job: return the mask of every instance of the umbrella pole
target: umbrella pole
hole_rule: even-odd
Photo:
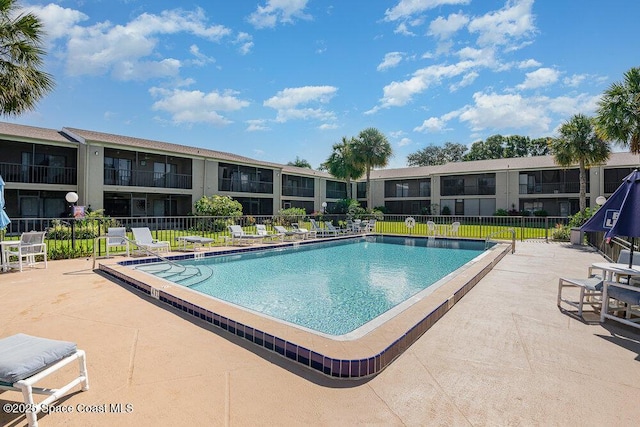
[[[629,264],[629,268],[632,268],[633,263],[634,251],[634,242],[635,238],[633,237],[631,237],[631,242],[630,255]]]

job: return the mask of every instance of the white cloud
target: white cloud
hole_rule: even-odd
[[[294,18],[310,20],[311,16],[304,13],[305,8],[308,0],[267,0],[266,5],[262,6],[258,5],[257,9],[248,17],[248,21],[256,28],[272,28],[281,23],[288,24],[293,23]]]
[[[463,14],[450,14],[447,18],[439,17],[430,23],[428,34],[437,37],[442,40],[449,38],[469,22],[469,18]]]
[[[406,137],[404,138],[403,138],[397,143],[398,147],[403,147],[412,144],[412,140]]]
[[[468,4],[471,0],[400,0],[395,6],[390,9],[387,9],[385,13],[385,21],[394,21],[407,19],[413,15],[418,14],[437,7],[445,5]]]
[[[463,108],[459,113],[459,120],[470,124],[472,131],[478,131],[489,129],[526,129],[538,133],[543,133],[549,131],[549,127],[552,120],[548,113],[549,98],[525,98],[518,94],[501,94],[476,92],[473,97],[475,104]]]
[[[528,59],[526,60],[520,61],[518,64],[518,68],[522,69],[527,68],[541,67],[539,66],[543,65],[537,61],[533,59]]]
[[[302,107],[308,104],[326,104],[331,100],[338,90],[336,87],[328,86],[304,86],[306,87],[288,88],[280,91],[274,96],[265,101],[263,105],[277,110],[277,116],[276,121],[281,122],[297,119],[316,119],[322,121],[330,121],[335,120],[335,114],[330,111],[326,111],[321,108],[314,108]]]
[[[250,52],[254,45],[253,41],[252,36],[244,32],[240,32],[236,37],[234,43],[240,46],[238,50],[242,55],[246,55]]]
[[[435,133],[444,130],[446,125],[446,121],[440,118],[435,117],[431,117],[428,119],[424,120],[420,126],[414,128],[413,130],[417,132],[431,133]]]
[[[538,88],[548,86],[558,81],[561,72],[551,68],[539,68],[539,69],[529,73],[526,73],[524,82],[516,86],[519,89],[525,90]]]
[[[408,36],[415,36],[416,34],[409,30],[409,29],[406,23],[403,22],[398,25],[394,31],[394,33],[403,35]]]
[[[475,70],[464,75],[461,81],[458,82],[450,85],[449,88],[451,92],[454,92],[463,87],[465,87],[471,85],[476,79],[479,75]]]
[[[334,123],[324,123],[319,126],[318,127],[319,130],[324,130],[322,131],[329,130],[333,130],[338,128],[338,125]]]
[[[580,85],[587,77],[590,77],[586,74],[573,74],[572,76],[566,77],[563,79],[563,83],[567,86],[572,87],[576,87]]]
[[[480,17],[472,19],[468,26],[470,33],[479,33],[477,43],[481,46],[510,45],[512,41],[517,40],[531,35],[535,32],[535,28],[532,10],[533,0],[509,0],[503,9],[497,11],[488,13]]]
[[[378,65],[377,70],[382,71],[396,66],[402,61],[404,53],[400,52],[388,52],[385,56],[382,62]]]
[[[149,91],[154,98],[160,98],[152,106],[153,110],[163,111],[171,114],[173,122],[178,124],[209,123],[220,126],[226,125],[233,122],[218,113],[220,111],[234,111],[248,106],[249,102],[236,97],[237,93],[233,91],[226,91],[221,94],[215,91],[205,93],[196,90],[190,91],[176,89],[172,90],[156,87],[152,87]]]
[[[246,131],[248,132],[263,131],[271,130],[270,129],[267,125],[267,121],[263,119],[255,119],[253,120],[247,120],[246,122],[248,126],[247,125]]]
[[[410,102],[414,95],[424,92],[432,85],[440,83],[441,79],[454,77],[468,71],[475,64],[471,61],[463,61],[452,65],[434,65],[416,71],[410,79],[398,82],[392,82],[383,88],[383,97],[380,101],[380,105],[367,112],[369,114],[376,112],[383,108],[403,106]]]
[[[158,50],[159,36],[186,33],[215,42],[231,34],[231,30],[221,25],[207,25],[204,10],[185,11],[180,9],[163,11],[159,14],[143,13],[124,25],[116,25],[108,21],[100,22],[83,28],[79,23],[88,19],[86,15],[77,11],[50,4],[40,8],[29,8],[41,18],[47,31],[49,42],[60,40],[66,41],[62,54],[66,60],[66,71],[72,75],[99,75],[111,73],[114,78],[122,80],[139,80],[157,77],[175,77],[183,63],[177,58],[163,58]]]

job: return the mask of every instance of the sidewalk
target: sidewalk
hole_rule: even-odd
[[[585,276],[590,263],[604,260],[589,249],[563,244],[518,242],[515,254],[507,255],[478,285],[382,373],[368,380],[348,381],[327,378],[235,339],[159,306],[91,271],[91,259],[51,261],[48,269],[27,269],[22,273],[0,273],[0,338],[19,332],[75,342],[86,351],[91,388],[62,399],[58,404],[73,407],[73,413],[39,414],[40,426],[185,425],[346,425],[367,424],[390,425],[532,425],[633,426],[640,420],[640,335],[637,330],[612,323],[584,323],[559,311],[556,306],[558,276]],[[0,411],[0,425],[26,425],[25,417]],[[22,402],[20,393],[0,391],[0,404]],[[109,413],[110,405],[130,404],[131,412]],[[106,412],[79,412],[88,408]]]

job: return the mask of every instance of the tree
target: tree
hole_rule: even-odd
[[[500,135],[494,135],[489,137],[486,141],[480,141],[473,143],[469,152],[464,157],[465,161],[497,159],[504,157],[504,150],[503,145],[504,141],[504,137]]]
[[[238,218],[238,217],[242,216],[242,204],[228,196],[214,195],[210,197],[204,196],[194,203],[194,207],[197,215],[208,216],[214,216]]]
[[[561,125],[559,132],[561,136],[551,141],[551,149],[556,163],[561,166],[566,167],[572,166],[578,163],[579,167],[579,171],[580,191],[579,196],[580,212],[584,212],[586,208],[586,170],[591,166],[603,163],[609,158],[610,150],[608,143],[603,140],[596,134],[594,126],[594,120],[582,114],[577,114]]]
[[[527,157],[529,154],[530,141],[529,137],[517,135],[512,135],[504,138],[505,145],[504,146],[504,158]]]
[[[54,84],[52,76],[40,70],[45,52],[41,47],[41,38],[44,34],[42,22],[32,13],[19,14],[15,0],[0,0],[0,113],[6,116],[16,116],[28,111],[35,109],[36,103],[53,88]]]
[[[537,138],[530,141],[529,146],[529,156],[544,156],[550,154],[549,142],[550,144],[550,138],[546,137],[540,137],[542,138]]]
[[[366,182],[367,206],[370,210],[373,205],[373,201],[370,186],[370,173],[372,168],[377,167],[385,167],[389,159],[392,155],[392,149],[387,139],[381,132],[374,128],[368,128],[361,131],[357,139],[355,139],[353,147],[355,157],[359,163],[364,165],[366,174]]]
[[[320,167],[321,170],[326,170],[333,176],[337,178],[346,180],[347,188],[347,198],[352,199],[351,180],[355,180],[361,177],[364,173],[364,165],[356,158],[353,150],[354,144],[354,138],[349,139],[342,137],[342,141],[333,145],[333,152],[325,162]]]
[[[426,166],[441,165],[446,163],[444,156],[443,150],[440,146],[430,145],[414,153],[410,153],[407,157],[407,166]]]
[[[425,166],[440,165],[452,162],[457,162],[462,161],[464,154],[467,150],[466,146],[462,144],[448,142],[442,147],[430,145],[414,153],[409,154],[407,157],[407,162],[408,166]]]
[[[295,161],[286,163],[289,166],[293,166],[303,168],[313,169],[309,162],[304,159],[300,159],[297,155]]]
[[[624,82],[612,84],[604,93],[598,104],[598,108],[595,123],[597,134],[604,140],[617,142],[623,146],[629,148],[632,153],[640,154],[640,68],[636,67],[627,71],[624,75]]]

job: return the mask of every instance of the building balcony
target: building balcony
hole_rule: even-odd
[[[314,188],[305,188],[290,186],[282,186],[282,192],[283,196],[303,197],[314,198]]]
[[[580,182],[553,182],[551,183],[541,183],[532,185],[528,184],[521,184],[519,187],[519,194],[547,194],[570,193],[578,194],[580,190]],[[589,193],[589,183],[585,192]]]
[[[105,168],[104,173],[104,185],[152,187],[186,189],[192,189],[192,175],[188,174],[162,173],[148,171],[126,170]]]
[[[6,182],[11,182],[37,184],[77,185],[77,167],[64,167],[37,165],[27,165],[11,163],[0,163],[0,174]]]
[[[254,193],[273,194],[273,182],[257,181],[243,181],[235,179],[221,179],[219,182],[219,191]]]

